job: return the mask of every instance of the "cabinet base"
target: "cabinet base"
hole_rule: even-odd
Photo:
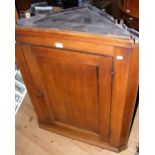
[[[45,129],[49,131],[55,132],[55,133],[75,139],[89,144],[106,149],[111,151],[118,152],[125,150],[127,147],[127,145],[125,145],[121,147],[117,148],[118,147],[110,146],[108,143],[104,143],[104,142],[100,140],[99,136],[96,136],[98,135],[90,132],[87,132],[83,130],[69,126],[63,125],[60,123],[54,123],[49,125],[45,124],[39,124],[39,127]]]

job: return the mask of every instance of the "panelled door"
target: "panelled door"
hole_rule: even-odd
[[[82,130],[86,132],[93,133],[99,135],[102,139],[107,139],[109,134],[110,103],[111,93],[111,78],[112,58],[104,56],[83,53],[76,51],[70,51],[61,49],[57,49],[45,47],[32,46],[28,45],[20,45],[20,50],[23,54],[25,58],[29,72],[32,83],[27,84],[29,85],[33,85],[35,89],[33,90],[38,102],[37,104],[39,112],[37,112],[38,117],[46,117],[48,123],[49,125],[51,121],[51,127],[54,123],[58,123],[59,125],[70,126]]]

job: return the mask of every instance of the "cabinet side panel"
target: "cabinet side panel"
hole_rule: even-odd
[[[120,142],[122,145],[126,144],[127,140],[128,140],[129,134],[131,128],[131,124],[134,110],[136,102],[137,93],[138,89],[139,77],[139,51],[138,47],[135,47],[131,49],[130,56],[130,64],[128,78],[127,90],[125,106],[124,105],[124,110],[122,126],[121,137]]]
[[[127,84],[128,78],[128,74],[130,57],[129,54],[128,49],[122,48],[117,47],[116,49],[115,47],[115,52],[113,60],[113,66],[114,74],[113,78],[112,95],[111,108],[110,127],[110,144],[117,147],[120,147],[120,140],[122,124],[123,119],[124,115],[124,109],[126,97]]]

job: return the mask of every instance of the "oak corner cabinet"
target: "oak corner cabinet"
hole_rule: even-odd
[[[33,105],[38,118],[38,122],[40,127],[81,141],[107,149],[118,152],[127,148],[128,139],[130,131],[138,85],[138,44],[131,36],[130,32],[114,23],[106,13],[101,11],[89,5],[65,10],[58,13],[53,13],[42,16],[37,16],[26,19],[21,19],[17,22],[16,29],[16,60],[20,69]]]

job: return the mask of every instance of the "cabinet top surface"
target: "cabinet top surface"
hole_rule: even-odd
[[[78,7],[74,8],[65,10],[57,13],[51,13],[43,16],[37,16],[31,17],[27,19],[20,19],[17,23],[18,26],[30,27],[37,28],[44,28],[51,29],[64,30],[82,32],[97,34],[106,35],[110,35],[130,39],[130,33],[126,30],[122,28],[117,25],[111,20],[109,18],[108,14],[90,5],[86,5],[88,6]]]

